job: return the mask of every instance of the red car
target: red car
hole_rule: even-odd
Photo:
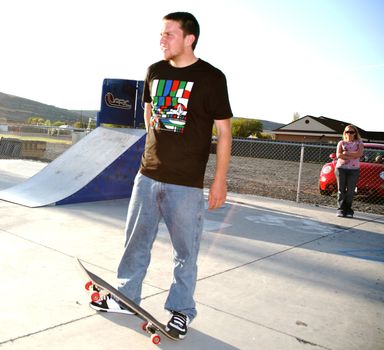
[[[360,165],[360,176],[356,188],[356,193],[367,195],[370,197],[375,197],[384,198],[384,144],[364,143],[364,155],[362,158]],[[336,156],[333,152],[330,156],[332,161],[324,165],[320,173],[319,185],[320,193],[323,195],[329,195],[337,191],[337,181],[334,173],[336,162]]]

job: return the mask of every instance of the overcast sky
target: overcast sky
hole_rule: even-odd
[[[232,108],[235,116],[270,120],[286,124],[292,121],[293,114],[323,116],[353,123],[366,130],[384,131],[384,0],[201,0],[169,2],[154,1],[100,0],[14,0],[0,2],[1,22],[0,91],[67,109],[99,110],[103,78],[144,79],[147,66],[161,58],[159,43],[162,16],[172,11],[190,11],[198,18],[201,28],[201,35],[195,54],[221,69],[227,77]]]

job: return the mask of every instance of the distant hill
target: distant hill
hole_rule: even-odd
[[[0,118],[6,118],[6,120],[13,122],[26,122],[31,117],[41,117],[52,122],[58,121],[71,122],[79,121],[83,118],[87,119],[90,117],[96,117],[97,111],[73,111],[56,107],[16,96],[3,93],[0,92]]]
[[[11,122],[26,122],[31,117],[41,117],[46,120],[50,120],[51,122],[60,121],[71,123],[72,122],[79,121],[83,118],[86,122],[91,117],[96,118],[98,111],[93,111],[85,110],[87,111],[70,110],[64,109],[16,96],[3,93],[0,92],[0,118],[4,118]],[[270,131],[278,128],[286,124],[259,119],[263,124],[263,130]]]
[[[286,124],[275,122],[270,121],[256,118],[252,118],[253,120],[257,120],[261,122],[262,122],[263,127],[263,131],[271,131],[281,127],[285,125]],[[239,117],[234,117],[234,119],[238,118]],[[244,118],[239,118],[242,119]]]
[[[266,120],[263,120],[259,119],[263,124],[263,130],[266,131],[271,131],[281,127],[285,125],[286,124],[274,122]]]

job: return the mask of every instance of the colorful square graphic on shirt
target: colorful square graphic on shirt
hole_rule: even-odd
[[[179,133],[183,133],[187,122],[187,109],[191,91],[193,86],[193,82],[189,82],[176,80],[164,80],[154,79],[151,88],[152,106],[151,127],[158,130],[164,130]]]

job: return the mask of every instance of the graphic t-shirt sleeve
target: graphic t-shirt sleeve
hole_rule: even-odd
[[[147,71],[146,77],[144,81],[144,86],[142,100],[143,103],[151,103],[152,101],[152,99],[150,93],[150,85],[149,83],[150,79],[150,75],[151,67],[149,67]]]
[[[226,78],[224,74],[219,71],[219,74],[215,77],[215,81],[212,82],[212,86],[216,87],[212,91],[212,96],[209,100],[209,107],[210,113],[213,118],[218,120],[221,119],[226,119],[232,117],[232,111],[230,105],[227,86]]]

